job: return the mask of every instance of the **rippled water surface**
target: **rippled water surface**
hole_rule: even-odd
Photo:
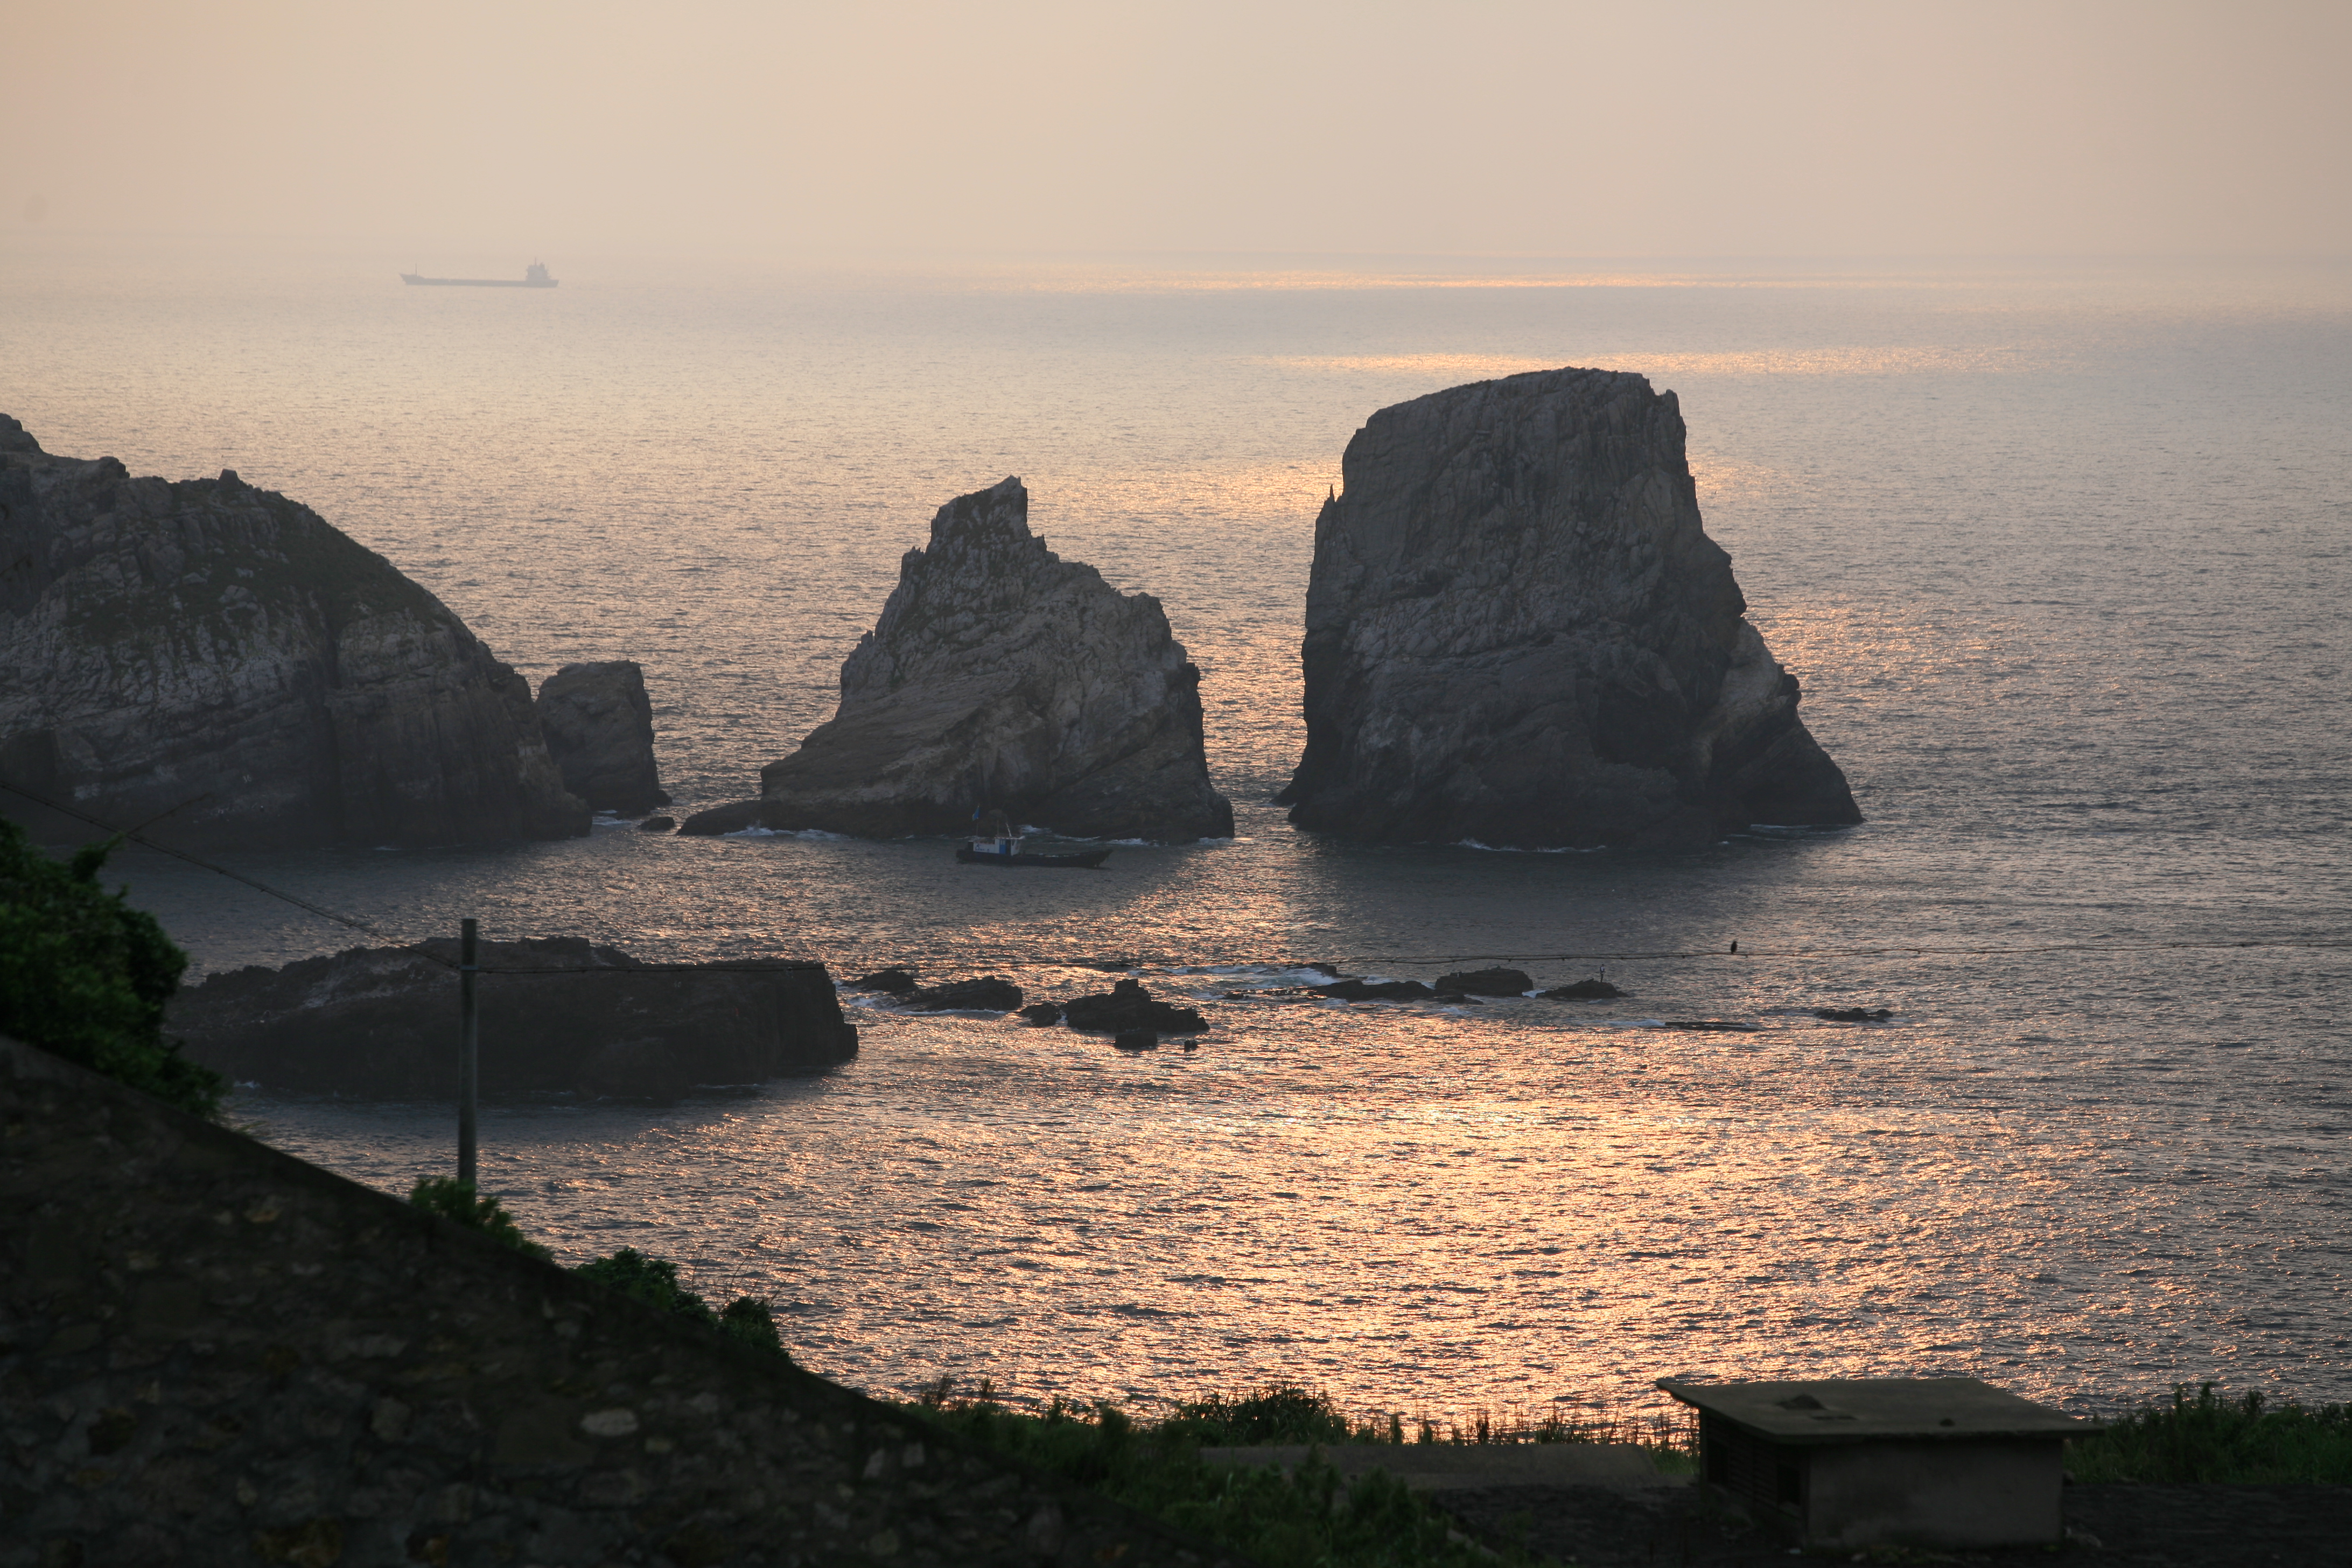
[[[641,262],[556,259],[558,291],[404,290],[381,258],[309,256],[135,267],[67,248],[0,258],[0,402],[53,449],[180,478],[226,468],[306,501],[429,586],[534,679],[571,658],[637,658],[654,690],[665,778],[688,806],[739,795],[831,709],[835,670],[942,500],[1017,472],[1054,546],[1160,600],[1205,673],[1212,768],[1239,808],[1232,844],[1121,847],[1099,876],[959,869],[940,842],[651,837],[617,824],[562,845],[240,857],[238,868],[401,933],[588,934],[654,958],[773,952],[1009,976],[1046,996],[1100,987],[1117,964],[1211,1016],[1201,1048],[1131,1057],[1065,1031],[863,1009],[860,1059],[830,1077],[671,1107],[508,1105],[488,1114],[487,1173],[529,1226],[571,1258],[632,1244],[677,1258],[705,1289],[772,1296],[804,1360],[863,1387],[988,1374],[1018,1392],[1165,1395],[1298,1376],[1367,1407],[1436,1410],[1633,1394],[1663,1373],[1969,1373],[2087,1405],[2200,1378],[2352,1397],[2349,956],[2340,946],[2170,946],[2342,939],[2352,898],[2343,607],[2352,588],[2352,285],[2336,272],[1950,271],[1045,266],[680,277]],[[1296,650],[1313,516],[1348,437],[1375,407],[1463,381],[1563,363],[1639,370],[1680,394],[1707,521],[1870,820],[1852,832],[1744,836],[1686,856],[1355,847],[1294,834],[1265,801],[1297,757]],[[332,951],[343,932],[221,880],[142,855],[117,863],[205,969]],[[241,1107],[284,1146],[386,1189],[447,1163],[447,1110],[253,1099]],[[1413,977],[1507,954],[1547,984],[1605,969],[1625,1000],[1407,1008],[1296,1000],[1299,962]],[[1888,1025],[1827,1024],[1814,1006],[1890,1005]]]

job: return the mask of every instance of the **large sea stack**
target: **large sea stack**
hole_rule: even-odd
[[[1211,785],[1205,764],[1198,674],[1153,597],[1113,590],[1094,567],[1062,560],[1027,530],[1025,488],[1011,477],[992,489],[956,499],[937,512],[928,548],[910,551],[877,622],[844,663],[839,710],[791,755],[762,769],[761,798],[697,814],[681,831],[716,834],[757,825],[879,837],[964,831],[979,809],[1074,837],[1188,840],[1232,834],[1232,807]]]
[[[1846,825],[1861,820],[1843,775],[1798,720],[1799,682],[1775,661],[1750,623],[1727,556],[1703,531],[1676,399],[1637,374],[1564,368],[1458,387],[1379,411],[1348,444],[1343,489],[1318,517],[1304,646],[1307,749],[1284,800],[1296,825],[1363,839],[1532,847],[1693,844],[1748,824]]]
[[[560,837],[587,832],[590,813],[563,785],[546,748],[527,681],[492,654],[432,595],[305,507],[224,473],[216,479],[133,479],[115,458],[81,460],[47,456],[16,421],[0,415],[0,779],[121,826],[162,817],[149,832],[184,847],[282,847],[341,842],[412,844]],[[0,808],[45,834],[88,835],[89,826],[0,793]]]

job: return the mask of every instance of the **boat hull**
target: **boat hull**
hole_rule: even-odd
[[[1108,849],[1082,852],[1071,855],[1042,855],[1023,853],[1011,855],[975,852],[968,847],[958,847],[955,857],[960,863],[1024,868],[1099,868],[1111,853]]]

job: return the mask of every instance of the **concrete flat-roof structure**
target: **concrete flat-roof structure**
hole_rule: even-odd
[[[1760,1520],[1782,1527],[1801,1545],[1842,1548],[1904,1546],[1949,1549],[2056,1542],[2063,1537],[2061,1503],[2063,1443],[2097,1430],[2097,1424],[2064,1415],[1973,1378],[1820,1380],[1717,1384],[1660,1378],[1657,1387],[1700,1412],[1701,1479]]]

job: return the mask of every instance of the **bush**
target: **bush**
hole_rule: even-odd
[[[119,840],[85,847],[68,862],[57,862],[29,842],[18,824],[0,818],[0,1030],[195,1114],[215,1118],[230,1086],[222,1075],[187,1059],[162,1033],[163,1009],[188,962],[151,915],[127,906],[122,889],[109,895],[96,879]]]
[[[929,1419],[992,1451],[1015,1458],[1276,1568],[1483,1568],[1528,1561],[1521,1552],[1492,1553],[1458,1534],[1448,1517],[1385,1472],[1374,1470],[1349,1481],[1315,1456],[1293,1471],[1205,1465],[1198,1457],[1204,1432],[1213,1443],[1345,1440],[1349,1426],[1328,1399],[1286,1384],[1239,1398],[1215,1396],[1183,1406],[1170,1420],[1144,1428],[1108,1401],[1076,1406],[1056,1399],[1038,1416],[1005,1409],[984,1382],[971,1396],[957,1398],[948,1379],[925,1392],[918,1406]]]
[[[740,1298],[715,1313],[702,1297],[679,1286],[675,1264],[640,1253],[633,1248],[624,1248],[613,1255],[578,1266],[574,1271],[662,1311],[674,1313],[789,1360],[767,1302],[751,1297]]]
[[[2067,1467],[2079,1481],[2268,1484],[2295,1482],[2352,1485],[2352,1405],[2302,1405],[2292,1401],[2273,1406],[2258,1390],[2234,1399],[2216,1394],[2214,1384],[2205,1383],[2191,1399],[2185,1384],[2175,1385],[2170,1403],[2132,1412],[2111,1421],[2104,1433],[2072,1443]]]
[[[529,1240],[512,1217],[505,1211],[495,1197],[478,1194],[473,1184],[453,1178],[429,1178],[419,1181],[408,1199],[413,1205],[487,1235],[503,1246],[543,1260],[552,1256],[548,1249]]]

